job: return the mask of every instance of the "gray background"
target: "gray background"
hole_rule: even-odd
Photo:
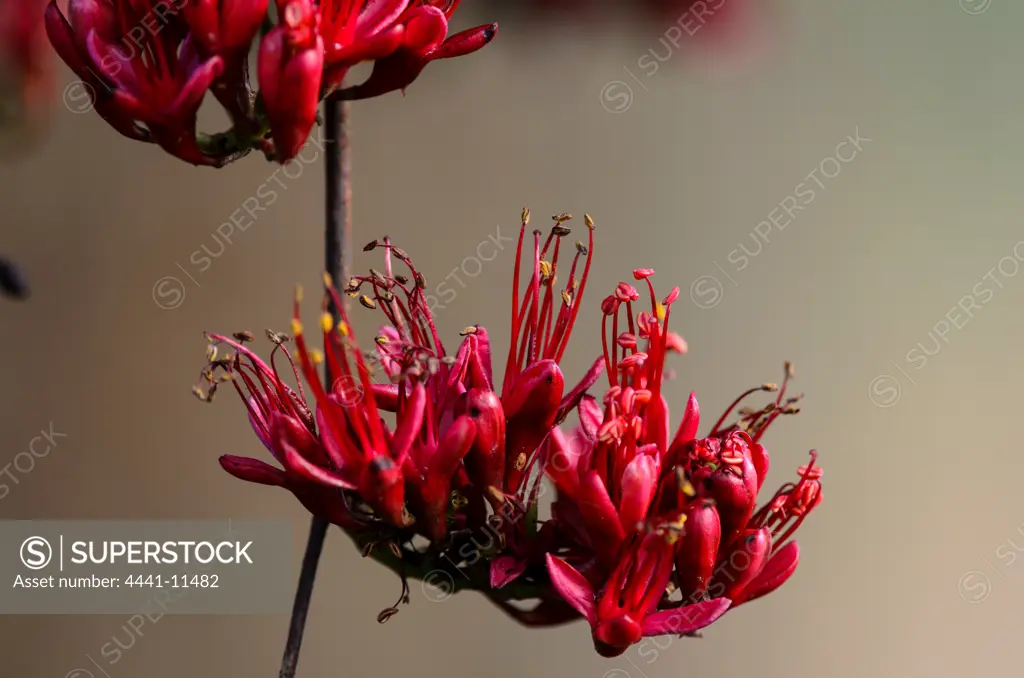
[[[663,31],[554,29],[545,38],[504,26],[497,42],[477,57],[431,66],[403,100],[398,94],[356,107],[353,130],[357,243],[390,233],[439,282],[500,225],[513,228],[524,203],[540,215],[591,212],[599,225],[593,281],[563,368],[579,376],[599,351],[599,300],[635,266],[653,266],[660,289],[684,288],[672,324],[688,339],[692,353],[674,362],[680,378],[667,388],[676,418],[691,387],[711,417],[747,386],[780,378],[784,358],[796,363],[805,411],[771,431],[772,487],[790,479],[811,446],[821,449],[826,501],[799,532],[804,562],[780,592],[726,616],[699,641],[677,641],[648,666],[640,657],[607,661],[593,653],[585,624],[542,632],[519,628],[473,593],[435,604],[414,585],[412,603],[384,626],[374,620],[400,593],[394,575],[360,558],[342,534],[329,535],[301,666],[302,676],[558,676],[658,678],[683,675],[931,678],[1016,672],[1024,573],[1010,540],[1024,544],[1018,434],[1024,275],[1000,279],[1004,286],[916,372],[905,357],[919,342],[934,352],[933,328],[1023,238],[1020,177],[1024,6],[1003,0],[972,16],[953,0],[822,2],[791,0],[772,5],[764,49],[726,69],[681,52],[636,90],[630,110],[614,115],[602,107],[601,89],[633,66]],[[316,286],[321,262],[322,167],[315,163],[188,288],[181,307],[163,311],[153,303],[153,284],[188,259],[273,171],[257,157],[220,172],[197,170],[119,137],[94,116],[78,116],[57,105],[51,136],[31,155],[0,168],[5,250],[23,264],[35,284],[30,304],[0,304],[5,340],[1,436],[7,463],[51,422],[67,435],[0,503],[1,518],[288,519],[297,527],[292,558],[298,564],[307,516],[290,494],[233,480],[216,466],[219,453],[261,453],[238,401],[226,391],[209,407],[188,393],[203,363],[202,330],[287,328],[293,282]],[[118,677],[274,675],[286,632],[286,617],[169,617],[147,626],[108,673]],[[126,618],[113,616],[0,619],[5,675],[61,678],[118,635],[127,645]],[[874,141],[740,273],[713,309],[685,302],[692,281],[715,270],[770,212],[856,127]],[[492,328],[498,357],[506,345],[511,250],[472,279],[437,319],[447,338],[476,321]],[[889,373],[898,377],[901,397],[889,408],[873,405],[868,384]],[[363,311],[362,336],[369,342],[372,318]],[[379,260],[359,254],[363,269]]]

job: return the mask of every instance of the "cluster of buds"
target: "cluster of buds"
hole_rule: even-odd
[[[245,403],[253,429],[279,465],[226,454],[221,466],[240,479],[289,489],[311,512],[345,529],[370,555],[382,543],[378,558],[401,574],[406,603],[406,580],[439,569],[457,569],[456,586],[481,590],[504,611],[530,626],[552,625],[583,617],[591,624],[595,647],[603,656],[616,656],[646,635],[694,634],[731,608],[773,591],[794,572],[799,552],[790,535],[821,499],[820,470],[812,460],[759,511],[754,503],[768,472],[768,455],[760,440],[773,420],[796,410],[797,398],[786,396],[791,369],[781,387],[766,383],[738,399],[703,438],[698,438],[699,409],[692,393],[674,436],[663,391],[667,354],[686,352],[685,341],[667,328],[678,288],[658,302],[646,268],[633,272],[650,290],[650,309],[633,314],[641,295],[624,282],[604,302],[604,351],[575,387],[567,390],[560,365],[581,305],[593,256],[594,222],[586,216],[587,242],[568,247],[570,214],[557,215],[549,232],[527,231],[529,212],[524,209],[513,280],[510,341],[503,382],[494,382],[489,334],[479,325],[467,327],[455,354],[446,352],[427,303],[426,280],[407,254],[387,238],[367,244],[366,251],[383,250],[384,267],[349,279],[339,295],[327,279],[320,323],[323,352],[308,345],[297,296],[290,335],[267,332],[275,347],[266,363],[248,347],[252,334],[212,335],[197,395],[208,402],[220,384],[230,381]],[[342,298],[346,294],[386,316],[371,352],[360,351]],[[725,423],[744,397],[758,391],[778,392],[772,403],[756,410],[739,409],[735,421]],[[558,492],[549,517],[540,519],[538,505],[548,479]],[[601,402],[590,393],[604,373],[610,384]],[[566,433],[561,427],[574,412],[580,424]],[[511,602],[537,601],[531,610]],[[384,622],[397,608],[382,612]]]
[[[460,0],[274,0],[272,13],[270,0],[68,0],[66,13],[52,0],[45,12],[45,29],[55,50],[81,80],[96,110],[115,130],[134,140],[155,143],[173,155],[195,165],[222,166],[256,149],[283,163],[297,155],[315,123],[319,101],[329,96],[347,100],[364,99],[407,88],[430,61],[465,55],[484,47],[494,36],[496,25],[486,25],[449,36],[449,23]],[[231,130],[208,136],[197,131],[197,112],[207,92],[211,92],[232,120]],[[372,61],[374,70],[365,82],[349,86],[343,80],[353,65]],[[248,74],[249,54],[256,43],[259,91],[253,89]]]

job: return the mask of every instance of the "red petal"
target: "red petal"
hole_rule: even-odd
[[[578,465],[582,447],[569,443],[560,429],[556,427],[552,430],[547,442],[551,447],[545,469],[558,491],[573,499],[577,498],[579,485]]]
[[[758,443],[756,443],[750,446],[750,454],[752,462],[757,474],[757,489],[759,492],[767,476],[770,465],[770,461],[768,452],[764,446]]]
[[[673,451],[691,441],[695,439],[699,425],[700,417],[699,406],[695,392],[691,392],[679,427],[669,449]]]
[[[716,598],[680,608],[660,611],[647,616],[644,620],[642,626],[644,636],[654,636],[668,634],[680,635],[694,632],[706,627],[713,623],[727,611],[732,602],[726,598]]]
[[[737,595],[736,605],[748,602],[773,592],[789,579],[797,568],[799,557],[799,548],[797,542],[791,541],[773,555],[759,575]]]
[[[628,534],[636,530],[637,524],[643,521],[646,516],[656,490],[659,471],[658,458],[645,455],[639,455],[626,466],[621,479],[621,499],[619,509],[620,523],[624,532]]]
[[[368,4],[361,10],[356,22],[356,29],[363,39],[367,36],[374,34],[394,23],[405,10],[410,0],[377,0]]]
[[[427,397],[425,388],[422,383],[417,383],[413,388],[412,392],[406,400],[398,419],[397,425],[392,442],[391,455],[401,466],[415,439],[421,433]]]
[[[291,445],[286,442],[281,442],[280,446],[284,457],[284,461],[288,469],[316,483],[343,489],[356,489],[356,485],[330,470],[316,465],[310,462],[304,457]]]
[[[546,560],[549,577],[552,585],[562,598],[581,614],[593,626],[596,622],[596,612],[594,598],[594,590],[583,575],[559,558],[547,553]]]
[[[287,475],[281,470],[255,459],[231,455],[224,455],[218,460],[222,467],[226,471],[237,478],[251,482],[272,486],[285,486],[287,482]]]
[[[771,547],[771,535],[768,527],[757,530],[750,530],[736,542],[732,548],[725,550],[720,554],[718,567],[713,577],[708,593],[712,597],[724,596],[730,598],[736,597],[751,582],[761,573],[765,566]]]
[[[448,24],[447,19],[440,9],[430,6],[422,6],[413,10],[411,19],[406,22],[405,38],[403,42],[403,49],[409,50],[418,55],[424,55],[432,51],[444,41],[447,34]]]
[[[499,589],[518,578],[525,572],[527,565],[527,561],[512,555],[503,555],[491,562],[490,571],[490,585],[492,589]]]
[[[619,520],[617,512],[597,471],[589,471],[581,481],[579,497],[577,503],[582,518],[585,523],[599,561],[604,565],[610,567],[615,563],[618,552],[625,538],[625,534]]]

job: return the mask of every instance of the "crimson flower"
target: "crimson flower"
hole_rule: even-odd
[[[218,162],[202,152],[196,138],[197,113],[205,94],[215,79],[223,72],[224,64],[220,56],[203,57],[180,14],[168,13],[166,3],[147,0],[69,0],[67,18],[53,0],[46,11],[46,31],[56,51],[87,87],[96,109],[115,129],[132,139],[155,142],[172,155],[195,165],[212,165]]]
[[[343,41],[334,43],[343,47],[332,52],[329,45],[327,84],[339,84],[350,66],[361,61],[374,60],[374,69],[366,82],[346,89],[343,95],[346,99],[366,99],[398,90],[404,91],[431,61],[468,55],[486,46],[496,36],[497,24],[483,25],[448,36],[449,23],[461,0],[385,0],[363,9],[363,14],[373,14],[373,19],[353,21],[338,25],[342,32],[359,31],[359,23],[364,27],[365,39],[346,49]],[[334,0],[324,6],[340,4],[359,5],[352,0]]]
[[[307,344],[296,298],[290,336],[268,333],[275,346],[268,365],[247,348],[252,334],[213,335],[199,396],[208,401],[222,382],[231,381],[246,405],[252,427],[279,466],[226,454],[220,464],[235,477],[288,489],[311,511],[342,527],[372,555],[376,543],[390,546],[374,556],[402,576],[404,601],[407,577],[426,577],[438,569],[457,569],[456,587],[479,589],[507,614],[532,627],[558,624],[582,617],[589,623],[595,648],[602,656],[616,656],[647,635],[694,635],[733,608],[774,591],[794,573],[800,555],[792,534],[821,500],[821,470],[812,459],[759,510],[754,507],[770,466],[762,435],[779,416],[795,413],[799,396],[786,396],[793,371],[788,367],[783,385],[763,384],[739,396],[704,437],[697,437],[701,413],[693,393],[674,432],[663,388],[668,354],[687,352],[686,342],[668,327],[679,288],[658,301],[647,268],[633,271],[649,292],[649,307],[639,311],[641,293],[625,282],[603,301],[603,354],[574,389],[566,390],[560,365],[583,298],[593,254],[593,221],[587,216],[588,245],[578,241],[563,284],[558,283],[571,216],[558,214],[549,233],[527,232],[530,214],[524,209],[513,277],[510,342],[502,385],[494,379],[490,335],[479,325],[468,326],[454,355],[444,347],[429,306],[425,278],[406,253],[387,238],[369,243],[364,250],[383,250],[384,266],[348,280],[342,291],[385,317],[371,353],[360,352],[339,295],[328,284],[322,307],[323,354]],[[745,398],[757,392],[778,393],[771,403],[755,410],[737,409]],[[546,477],[558,492],[547,519],[538,517]],[[604,372],[609,386],[600,402],[588,393]],[[580,425],[566,434],[559,426],[574,409]],[[524,290],[518,285],[525,258],[532,270]],[[515,601],[536,601],[530,610],[511,604]],[[331,305],[342,310],[338,322],[327,311]],[[329,383],[317,373],[321,364],[331,376]],[[283,349],[294,341],[294,356]]]
[[[269,366],[246,346],[247,332],[231,337],[210,333],[209,364],[195,393],[208,401],[223,380],[230,380],[244,400],[253,429],[282,468],[254,459],[226,455],[220,462],[227,471],[242,479],[289,488],[311,510],[346,528],[400,530],[409,529],[440,543],[451,531],[480,528],[485,522],[487,505],[497,512],[509,502],[521,506],[530,499],[521,477],[562,408],[562,377],[557,363],[568,339],[587,278],[575,270],[589,249],[578,245],[557,321],[553,317],[553,288],[561,240],[570,231],[562,223],[572,217],[560,214],[543,250],[535,233],[534,276],[524,299],[524,318],[515,313],[514,337],[523,336],[522,357],[509,353],[516,371],[506,379],[506,396],[500,398],[493,388],[489,338],[483,326],[468,327],[457,354],[449,356],[436,330],[424,290],[426,281],[407,254],[388,240],[372,242],[366,249],[384,249],[384,271],[351,278],[344,290],[367,308],[382,310],[388,322],[376,337],[377,355],[368,357],[359,352],[345,309],[337,326],[326,311],[330,300],[341,309],[340,299],[332,291],[324,298],[323,355],[307,345],[296,301],[291,335],[268,334],[289,363],[296,383],[300,372],[309,387],[310,399],[300,385],[289,386],[272,361]],[[466,512],[449,517],[453,490],[466,502]],[[316,370],[325,360],[335,381],[325,385]],[[525,211],[520,236],[520,253],[530,215]],[[330,507],[321,505],[328,487],[336,498]],[[382,412],[394,413],[394,427],[388,427],[382,419]],[[295,359],[281,346],[294,340]],[[223,357],[217,347],[227,345],[234,353]],[[373,383],[373,375],[383,375],[390,383]],[[409,271],[404,275],[396,272],[396,260]],[[510,464],[505,450],[514,449],[517,455]],[[553,244],[552,262],[542,261]],[[356,509],[361,501],[371,513]]]
[[[800,482],[785,486],[755,515],[753,506],[769,469],[768,453],[759,441],[771,423],[783,414],[794,413],[797,398],[783,399],[792,373],[790,366],[781,389],[769,383],[744,393],[721,417],[707,437],[698,440],[699,410],[695,393],[690,396],[679,425],[671,439],[668,406],[661,392],[667,353],[686,351],[685,342],[668,329],[672,306],[679,296],[678,287],[659,303],[650,280],[654,270],[637,269],[633,277],[647,284],[651,309],[634,314],[633,304],[641,298],[634,286],[622,282],[604,302],[604,359],[610,384],[602,408],[588,395],[579,405],[581,426],[568,438],[554,430],[547,471],[560,493],[552,515],[571,539],[562,554],[546,556],[552,587],[591,623],[596,649],[605,656],[619,655],[645,635],[693,633],[716,620],[728,608],[768,594],[790,578],[798,562],[798,546],[787,540],[821,499],[820,469],[812,462],[799,470]],[[745,397],[759,391],[779,391],[775,402],[763,409],[741,413],[739,421],[725,426],[725,420]],[[682,594],[677,600],[668,596],[674,568],[673,588]],[[625,309],[625,326],[619,323]]]
[[[270,0],[68,0],[67,15],[51,0],[46,11],[46,32],[55,50],[81,80],[97,112],[120,133],[134,140],[157,143],[171,154],[193,164],[220,167],[258,149],[283,164],[296,156],[315,122],[319,101],[335,92],[351,67],[364,62],[375,62],[368,80],[338,92],[338,98],[363,99],[407,88],[430,61],[469,54],[488,44],[497,30],[493,23],[449,36],[449,25],[459,0],[275,0],[277,21],[257,40]],[[232,122],[231,129],[211,136],[196,132],[196,114],[207,91],[211,91]],[[249,82],[248,56],[254,42],[258,42],[259,92]],[[26,62],[31,46],[18,43],[16,57]]]

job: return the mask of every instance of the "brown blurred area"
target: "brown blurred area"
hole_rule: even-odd
[[[666,678],[685,675],[814,677],[1014,675],[1024,574],[1014,542],[1024,544],[1017,420],[1024,295],[1021,194],[1022,6],[1005,0],[790,1],[771,3],[758,49],[737,60],[722,52],[674,50],[652,73],[649,48],[666,58],[662,28],[595,35],[575,28],[505,24],[494,44],[475,57],[432,65],[408,91],[354,107],[355,243],[389,234],[411,254],[433,286],[447,279],[456,296],[436,312],[440,330],[453,346],[460,328],[477,322],[490,328],[499,365],[507,340],[513,248],[507,242],[491,261],[477,260],[479,243],[514,234],[524,204],[536,215],[590,212],[597,224],[593,280],[563,368],[573,382],[600,351],[600,299],[635,267],[653,267],[660,292],[679,284],[684,294],[671,320],[690,345],[667,392],[677,421],[689,390],[696,389],[708,422],[744,388],[781,378],[784,359],[795,362],[804,410],[771,430],[772,487],[792,479],[812,446],[821,451],[826,501],[801,529],[802,563],[779,593],[729,614],[697,640],[663,639],[611,661],[594,654],[584,622],[545,632],[520,628],[474,593],[436,603],[413,581],[411,603],[384,626],[374,620],[401,589],[393,574],[362,559],[340,531],[329,534],[300,666],[302,678],[365,676]],[[239,401],[226,389],[208,406],[189,393],[204,362],[203,330],[286,329],[294,283],[316,288],[322,263],[322,162],[312,147],[252,221],[242,208],[277,169],[256,156],[220,171],[190,168],[154,149],[121,139],[95,115],[81,113],[72,92],[37,151],[0,165],[1,249],[23,267],[34,293],[28,303],[0,302],[4,340],[0,467],[6,469],[0,519],[290,519],[294,524],[294,560],[300,561],[308,516],[289,493],[235,481],[217,466],[218,454],[260,454]],[[132,632],[126,616],[6,617],[0,620],[1,675],[22,678],[154,677],[275,675],[288,623],[281,617],[166,617]],[[33,437],[50,427],[66,436],[26,473],[11,466]],[[213,238],[234,213],[243,215],[227,246]],[[100,654],[115,636],[128,648],[114,664]],[[366,344],[379,318],[359,309]],[[374,254],[355,253],[357,268],[379,264]],[[859,130],[862,150],[836,148]]]

